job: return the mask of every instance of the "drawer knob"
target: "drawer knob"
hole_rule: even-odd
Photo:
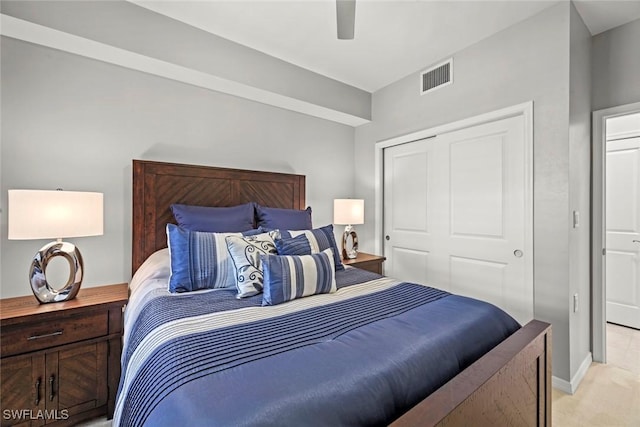
[[[61,335],[63,334],[63,331],[59,330],[61,331],[56,331],[48,334],[38,335],[34,335],[27,338],[27,340],[34,340],[44,338]]]

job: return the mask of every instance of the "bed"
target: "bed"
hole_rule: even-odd
[[[239,300],[224,290],[169,295],[166,289],[167,278],[156,272],[168,265],[166,224],[175,222],[169,206],[174,203],[207,206],[232,206],[250,202],[274,208],[305,209],[305,176],[133,160],[133,238],[131,298],[127,308],[122,373],[113,425],[311,425],[495,425],[546,426],[551,424],[551,325],[535,320],[521,327],[506,314],[490,305],[418,284],[405,283],[351,267],[335,272],[336,293],[316,295],[262,308],[260,294]]]

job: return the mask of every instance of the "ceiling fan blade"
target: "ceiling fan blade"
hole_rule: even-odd
[[[356,0],[336,0],[337,24],[337,33],[338,39],[346,40],[350,40],[354,38],[355,16]]]

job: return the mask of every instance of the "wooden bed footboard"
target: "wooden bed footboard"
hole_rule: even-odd
[[[443,386],[392,423],[392,427],[426,426],[551,426],[551,325],[534,319]]]

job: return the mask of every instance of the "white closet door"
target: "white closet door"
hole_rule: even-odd
[[[640,138],[636,137],[607,142],[606,180],[606,283],[607,305],[606,309],[607,321],[635,328],[640,329],[640,178]]]
[[[434,220],[435,211],[433,201],[436,196],[434,185],[437,178],[433,139],[425,139],[384,149],[384,227],[385,231],[384,252],[387,259],[385,263],[385,275],[412,282],[425,283],[438,282],[434,276],[438,266],[430,259],[435,241],[432,233],[437,232],[438,222]]]
[[[387,274],[403,280],[415,280],[455,293],[488,301],[504,309],[522,323],[533,318],[533,287],[531,242],[527,242],[527,229],[532,227],[526,211],[527,186],[524,129],[524,119],[519,116],[472,127],[441,135],[434,138],[385,149],[384,223],[385,227],[385,254],[391,262],[384,267]]]

